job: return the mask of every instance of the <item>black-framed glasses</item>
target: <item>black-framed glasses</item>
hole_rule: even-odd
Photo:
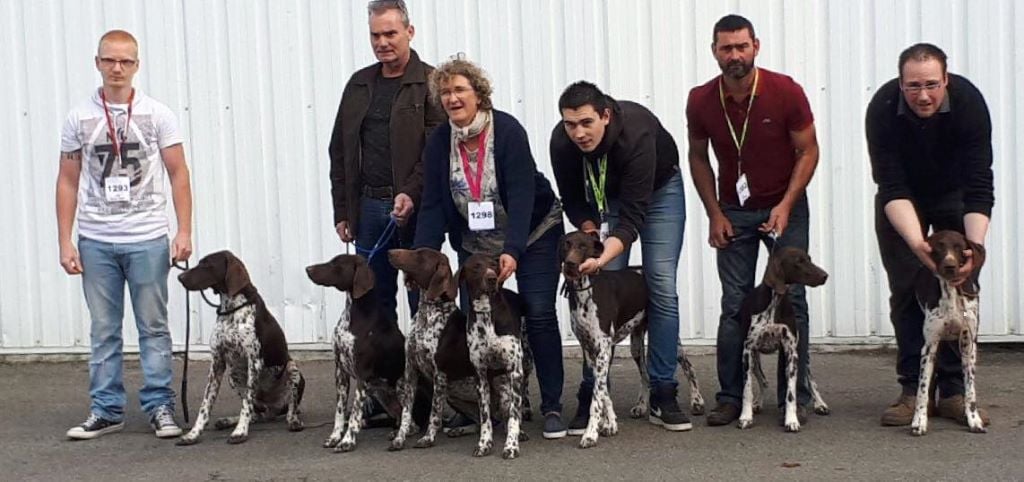
[[[134,67],[138,62],[137,60],[133,59],[117,59],[105,57],[101,57],[99,60],[101,65],[106,68],[113,68],[114,66],[119,64],[122,68],[127,69]]]
[[[912,94],[916,94],[921,92],[922,90],[927,91],[933,91],[939,88],[943,85],[942,82],[935,81],[931,81],[923,84],[919,84],[915,83],[904,85],[901,87],[904,92]]]

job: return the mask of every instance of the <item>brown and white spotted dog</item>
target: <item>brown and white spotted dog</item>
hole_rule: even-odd
[[[243,401],[239,417],[230,417],[217,420],[214,428],[221,429],[235,426],[227,442],[235,444],[247,441],[250,421],[271,421],[282,415],[286,415],[289,431],[300,431],[304,427],[299,417],[299,405],[304,391],[305,381],[296,364],[290,357],[284,333],[252,283],[243,262],[229,251],[220,251],[206,256],[194,267],[181,273],[178,279],[187,290],[200,291],[209,288],[221,296],[217,320],[211,337],[210,346],[212,361],[201,407],[192,429],[178,440],[177,445],[196,444],[207,423],[225,371],[229,372],[229,382]]]
[[[523,311],[521,299],[517,293],[501,288],[498,282],[499,265],[495,258],[476,254],[469,257],[459,270],[457,280],[467,291],[473,307],[470,312],[467,335],[470,359],[476,371],[480,427],[480,438],[473,456],[485,456],[491,452],[493,445],[492,425],[490,412],[492,387],[498,389],[499,404],[507,422],[507,433],[502,458],[511,459],[517,457],[520,452],[519,444],[522,402],[525,395],[523,391],[528,373],[525,369],[526,355],[522,338],[522,323]]]
[[[421,248],[414,250],[392,249],[388,253],[390,263],[403,272],[408,287],[421,289],[418,308],[406,340],[404,373],[399,385],[402,412],[399,427],[388,450],[402,450],[412,425],[412,413],[415,388],[421,376],[433,381],[433,393],[426,433],[415,444],[416,448],[433,447],[439,429],[445,400],[457,408],[458,400],[475,399],[475,371],[469,357],[466,316],[456,306],[457,286],[447,256],[436,250]]]
[[[915,412],[912,422],[912,434],[922,435],[927,434],[930,385],[940,341],[958,342],[962,363],[965,393],[964,397],[965,413],[969,430],[975,433],[984,433],[986,429],[978,410],[975,383],[976,351],[979,317],[979,292],[978,275],[985,260],[985,248],[967,239],[957,231],[943,230],[934,233],[926,239],[931,248],[931,256],[938,270],[933,274],[926,268],[922,268],[917,277],[915,288],[918,301],[925,313],[924,326],[924,345],[922,349],[918,391]],[[967,261],[966,250],[971,250],[972,269],[970,278],[960,286],[954,286],[952,281]]]
[[[600,257],[604,247],[597,234],[578,231],[564,235],[560,243],[560,257],[566,282],[564,288],[569,300],[573,330],[583,349],[583,354],[594,371],[595,381],[589,423],[581,438],[580,447],[587,448],[596,445],[599,434],[605,436],[615,435],[618,430],[616,418],[607,386],[607,376],[611,361],[612,347],[630,335],[631,353],[642,379],[637,402],[629,412],[634,419],[647,413],[649,405],[649,378],[647,373],[646,354],[644,337],[647,330],[646,308],[648,297],[646,282],[641,271],[633,268],[619,271],[604,271],[592,276],[582,276],[577,269],[586,259]],[[677,352],[677,359],[690,384],[691,410],[694,414],[703,414],[704,404],[693,368],[680,346]]]
[[[369,395],[375,398],[394,419],[401,417],[401,406],[398,399],[397,384],[403,373],[405,360],[405,338],[399,329],[397,319],[379,308],[374,292],[374,275],[364,258],[356,255],[339,255],[325,263],[312,265],[306,268],[307,275],[314,283],[348,293],[351,297],[334,330],[333,345],[335,360],[335,383],[337,394],[334,428],[323,446],[335,448],[335,452],[347,452],[356,448],[356,436],[362,427],[363,405]],[[349,398],[350,384],[355,384],[354,394]]]
[[[784,424],[786,432],[797,432],[801,429],[796,407],[796,390],[798,359],[798,336],[794,309],[787,295],[788,287],[794,283],[814,287],[824,284],[828,276],[824,270],[813,263],[806,251],[793,247],[780,247],[770,255],[763,281],[744,299],[740,312],[743,332],[747,333],[744,343],[742,360],[746,374],[742,407],[738,423],[738,428],[745,429],[753,426],[754,404],[760,405],[760,394],[754,398],[753,381],[757,376],[763,392],[767,384],[760,366],[759,353],[769,354],[781,349],[786,357],[786,392]],[[816,384],[812,380],[811,385],[817,413],[827,415],[828,409],[817,390]]]

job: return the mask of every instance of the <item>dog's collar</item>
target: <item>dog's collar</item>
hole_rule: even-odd
[[[216,313],[220,316],[225,316],[230,315],[245,307],[251,306],[255,304],[255,299],[251,299],[246,296],[246,301],[239,305],[229,309],[223,311],[218,305]]]
[[[568,298],[571,292],[579,292],[591,290],[593,287],[593,283],[589,282],[586,286],[574,286],[578,283],[582,285],[584,278],[587,278],[587,281],[590,281],[588,277],[581,277],[578,282],[575,281],[565,280],[562,286],[562,295]]]

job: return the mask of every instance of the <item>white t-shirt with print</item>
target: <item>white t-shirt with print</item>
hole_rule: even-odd
[[[129,126],[124,126],[128,119],[128,104],[107,104],[121,147],[122,157],[116,160],[102,100],[97,89],[91,98],[71,110],[67,117],[62,131],[61,152],[81,151],[82,161],[79,183],[77,220],[79,235],[104,242],[127,243],[144,241],[167,235],[169,230],[166,209],[165,167],[159,150],[184,142],[175,117],[169,108],[135,89]],[[112,184],[126,179],[129,186],[127,200],[109,200],[105,187],[109,179]]]

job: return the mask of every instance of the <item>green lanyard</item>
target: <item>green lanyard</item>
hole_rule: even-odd
[[[603,221],[607,209],[605,192],[607,168],[607,155],[600,157],[599,174],[599,183],[595,176],[590,161],[585,162],[586,171],[589,177],[590,185],[599,210],[600,215]]]
[[[732,139],[737,149],[738,163],[738,173],[742,175],[742,148],[745,143],[748,130],[749,119],[759,78],[759,69],[755,69],[755,75],[741,134],[737,138],[736,131],[726,110],[724,90],[723,85],[725,79],[720,79],[719,85],[720,99],[723,110]]]

